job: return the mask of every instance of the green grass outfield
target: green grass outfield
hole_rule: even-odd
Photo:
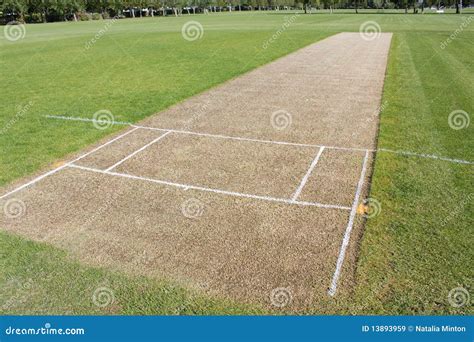
[[[473,15],[331,14],[300,15],[265,49],[261,48],[294,13],[261,13],[255,12],[121,20],[107,25],[104,21],[26,25],[26,38],[12,43],[0,35],[0,147],[0,186],[30,174],[118,129],[114,127],[105,131],[94,129],[91,124],[49,120],[42,116],[49,114],[90,117],[98,110],[109,109],[119,121],[137,121],[190,96],[318,40],[341,31],[358,31],[361,24],[367,21],[376,21],[384,32],[394,32],[382,104],[379,147],[431,154],[474,161],[474,124],[460,130],[450,128],[447,117],[451,111],[461,109],[473,116],[474,110],[474,19]],[[456,309],[447,300],[450,289],[463,286],[474,297],[474,271],[473,166],[383,153],[377,155],[371,193],[381,204],[381,213],[369,220],[361,243],[353,292],[340,294],[317,307],[310,313],[451,314],[473,314],[472,303]],[[261,309],[206,297],[178,287],[171,283],[138,278],[80,266],[65,253],[48,246],[30,242],[0,232],[0,313],[77,314],[209,314],[262,313]],[[104,308],[96,307],[91,300],[94,290],[102,285],[115,289],[115,304]],[[204,26],[203,38],[192,42],[182,39],[181,28],[188,20],[197,20]],[[105,33],[88,49],[84,48],[102,28]],[[443,49],[440,45],[457,30],[455,38]]]

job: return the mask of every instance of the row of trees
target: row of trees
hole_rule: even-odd
[[[458,10],[458,0],[404,0],[385,0],[0,0],[0,12],[4,22],[13,20],[33,22],[42,22],[64,20],[72,20],[91,19],[91,13],[96,13],[95,18],[106,18],[112,16],[131,16],[129,17],[164,15],[171,13],[178,15],[185,9],[185,13],[190,13],[190,8],[193,13],[205,11],[214,12],[219,11],[266,10],[292,9],[297,8],[304,9],[306,13],[309,8],[326,9],[353,8],[357,14],[359,8],[404,8],[413,7],[414,11],[418,8],[422,9],[426,6],[455,6]],[[464,0],[465,3],[474,0]]]

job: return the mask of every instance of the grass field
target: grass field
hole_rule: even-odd
[[[337,14],[299,15],[266,49],[262,47],[293,13],[246,13],[166,18],[124,20],[112,23],[89,49],[84,48],[104,26],[105,22],[58,23],[43,25],[27,25],[25,39],[15,42],[0,40],[0,63],[3,71],[1,75],[0,142],[2,149],[0,164],[0,186],[30,174],[118,129],[96,130],[90,124],[48,120],[43,117],[48,114],[90,117],[100,109],[111,110],[116,120],[137,121],[190,96],[318,40],[341,31],[358,31],[361,24],[367,21],[376,21],[384,32],[394,32],[382,104],[379,147],[474,160],[472,125],[460,130],[451,129],[447,120],[450,112],[461,109],[472,115],[474,104],[472,93],[474,86],[474,27],[468,15],[457,15]],[[472,304],[455,309],[447,300],[449,291],[458,286],[473,291],[473,172],[473,166],[379,152],[377,156],[370,195],[382,204],[381,214],[369,220],[362,239],[354,290],[322,303],[312,313],[473,314]],[[0,313],[63,313],[163,314],[262,313],[261,309],[204,297],[175,286],[170,282],[158,282],[80,266],[63,252],[2,233],[0,237]],[[101,309],[90,301],[95,289],[105,283],[115,288],[116,305]],[[204,27],[203,39],[191,42],[183,39],[180,28],[189,20],[198,20]],[[471,22],[443,49],[440,44],[465,22]]]

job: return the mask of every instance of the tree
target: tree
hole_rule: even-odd
[[[109,3],[109,7],[112,12],[113,10],[114,15],[116,15],[121,14],[124,8],[125,2],[121,0],[110,0]]]
[[[311,6],[311,0],[303,0],[304,13],[307,14],[308,7]]]
[[[28,8],[26,1],[22,0],[4,0],[0,5],[0,9],[5,13],[10,13],[15,14],[20,22],[24,22],[24,15],[26,12]]]
[[[54,9],[57,13],[63,17],[66,22],[67,20],[68,15],[69,16],[73,16],[75,22],[77,19],[76,13],[85,9],[85,1],[81,0],[64,0],[62,1],[57,1]]]
[[[46,23],[48,15],[53,5],[51,0],[32,0],[31,3],[32,7],[34,8],[34,12],[40,13],[41,18],[44,23]]]
[[[298,4],[303,8],[305,14],[307,14],[308,6],[312,5],[311,4],[311,0],[297,0]]]

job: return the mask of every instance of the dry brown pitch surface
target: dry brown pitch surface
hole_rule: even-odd
[[[38,178],[18,183],[5,189],[1,205],[20,205],[27,209],[21,217],[1,216],[0,225],[9,231],[39,241],[46,241],[69,251],[83,262],[172,280],[211,294],[271,306],[271,290],[281,288],[281,292],[292,297],[289,308],[298,310],[350,286],[357,241],[364,219],[356,212],[367,191],[372,155],[376,142],[379,109],[391,34],[383,34],[377,39],[366,41],[357,33],[342,33],[323,40],[161,112],[82,153]]]

